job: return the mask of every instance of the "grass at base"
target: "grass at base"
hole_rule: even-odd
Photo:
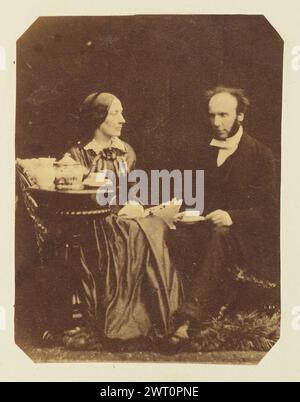
[[[184,353],[169,355],[151,352],[138,352],[128,353],[100,351],[68,351],[61,347],[47,348],[35,348],[28,346],[22,347],[19,345],[24,352],[36,363],[45,363],[92,362],[114,362],[118,363],[131,362],[149,363],[154,362],[159,362],[166,363],[170,362],[185,363],[220,364],[235,364],[254,365],[259,363],[266,353],[264,352],[244,352],[236,351],[196,353]]]

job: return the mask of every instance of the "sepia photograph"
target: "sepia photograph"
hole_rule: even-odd
[[[282,92],[284,40],[268,20],[262,15],[177,15],[90,16],[40,16],[16,41],[16,125],[15,140],[16,198],[15,223],[15,343],[34,363],[95,362],[168,362],[214,364],[258,364],[279,340],[281,316],[280,280],[280,215]]]

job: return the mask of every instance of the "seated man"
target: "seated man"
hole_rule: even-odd
[[[174,344],[187,337],[190,323],[202,324],[210,315],[216,312],[223,306],[235,300],[235,283],[250,283],[261,288],[276,288],[273,282],[278,280],[277,264],[273,262],[279,251],[278,219],[279,213],[275,185],[275,165],[272,153],[268,148],[245,132],[242,124],[249,101],[241,89],[219,87],[207,92],[208,111],[213,137],[207,149],[207,157],[205,163],[205,222],[192,226],[178,228],[176,236],[183,248],[180,265],[185,269],[184,275],[187,279],[188,287],[185,301],[178,314],[178,328],[171,340]],[[187,265],[193,266],[192,271],[186,272]]]

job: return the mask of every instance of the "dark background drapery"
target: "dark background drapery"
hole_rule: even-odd
[[[18,39],[17,47],[16,156],[21,157],[56,156],[62,153],[81,137],[78,131],[78,109],[83,99],[90,93],[96,91],[110,91],[122,100],[126,122],[122,137],[136,149],[139,168],[150,169],[201,168],[201,152],[209,134],[203,98],[204,90],[220,84],[243,87],[250,98],[251,106],[246,122],[249,133],[258,138],[272,149],[277,159],[280,160],[281,138],[281,108],[283,41],[264,16],[233,16],[188,15],[184,16],[70,17],[41,17]],[[22,272],[33,264],[34,252],[28,217],[21,210],[17,210],[16,233],[16,267]],[[19,230],[25,225],[27,231]]]
[[[78,109],[82,101],[89,93],[101,90],[111,92],[121,98],[127,123],[124,128],[123,136],[136,150],[139,168],[150,169],[168,169],[201,168],[201,154],[209,134],[202,93],[209,88],[221,84],[244,88],[251,101],[251,106],[246,122],[248,131],[272,149],[280,165],[281,137],[281,109],[283,41],[264,16],[194,16],[69,17],[40,17],[17,42],[16,157],[27,158],[61,154],[80,138],[78,130]],[[16,209],[16,281],[16,317],[17,339],[26,338],[29,328],[33,328],[33,312],[37,303],[33,282],[35,269],[39,264],[32,225],[23,207]]]
[[[184,168],[193,159],[196,168],[208,133],[205,109],[202,102],[204,91],[219,84],[243,87],[250,98],[252,104],[246,123],[249,132],[270,147],[279,160],[280,154],[281,104],[283,43],[279,35],[263,16],[230,16],[189,15],[183,16],[68,17],[43,17],[38,19],[17,42],[17,89],[16,152],[18,157],[57,155],[69,148],[80,136],[78,129],[78,109],[85,96],[94,91],[108,91],[118,96],[122,101],[127,122],[122,136],[136,149],[140,168]]]

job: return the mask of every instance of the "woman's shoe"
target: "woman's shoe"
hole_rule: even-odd
[[[89,329],[77,327],[75,328],[64,332],[63,339],[63,343],[66,348],[70,350],[94,350],[100,347],[98,338],[95,333],[95,332]]]
[[[49,330],[45,330],[42,334],[41,338],[41,342],[43,347],[53,347],[62,346],[63,342],[62,341],[62,335],[57,333],[52,332]]]

